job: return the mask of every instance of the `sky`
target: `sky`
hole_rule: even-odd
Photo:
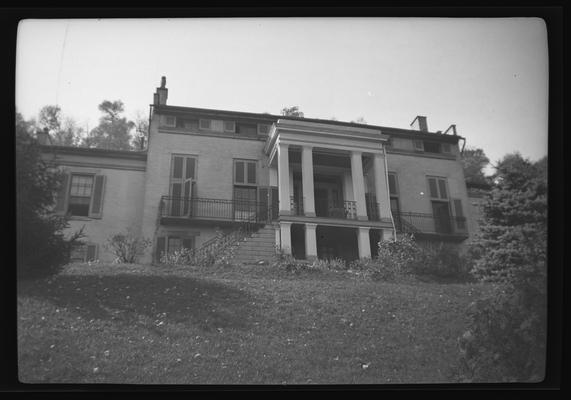
[[[101,115],[97,107],[103,100],[122,100],[127,118],[148,117],[149,105],[162,76],[166,76],[169,105],[262,113],[280,114],[281,108],[297,105],[306,117],[350,121],[362,117],[368,124],[407,129],[417,115],[426,115],[430,131],[443,131],[455,123],[459,135],[466,138],[466,147],[481,147],[493,163],[515,150],[534,161],[547,154],[548,100],[548,57],[546,28],[542,19],[533,18],[212,18],[208,19],[83,19],[22,20],[18,29],[16,67],[16,110],[26,118],[36,118],[44,105],[59,105],[65,117],[71,117],[86,129],[95,128]]]

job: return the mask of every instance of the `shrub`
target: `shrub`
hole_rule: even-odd
[[[278,246],[276,246],[276,252],[272,263],[272,267],[289,272],[298,274],[303,271],[307,270],[312,267],[306,262],[301,260],[296,259],[291,255],[286,253]]]
[[[107,239],[106,248],[115,255],[115,262],[120,263],[136,263],[139,257],[143,255],[146,248],[150,247],[152,243],[150,240],[132,235],[132,230],[128,229],[126,233],[115,234]]]
[[[436,277],[447,278],[456,277],[454,278],[467,277],[467,262],[457,249],[450,245],[442,243],[431,243],[420,247],[414,265],[414,270],[415,274],[426,275],[431,275]]]

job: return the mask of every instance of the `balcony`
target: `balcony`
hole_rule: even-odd
[[[241,200],[233,200],[206,198],[190,198],[166,196],[162,196],[159,208],[159,215],[162,225],[180,224],[184,224],[191,221],[195,222],[206,221],[217,221],[229,224],[246,222],[260,224],[265,224],[271,221],[272,217],[271,208],[267,203]]]
[[[437,217],[432,214],[417,213],[409,212],[403,212],[397,213],[393,211],[393,217],[396,229],[398,233],[402,233],[413,234],[417,237],[448,239],[454,241],[462,241],[468,237],[467,225],[466,224],[466,217],[442,216]]]
[[[316,217],[342,219],[357,220],[356,205],[356,201],[329,201],[326,206],[322,204],[316,204]],[[304,216],[303,201],[302,199],[295,199],[292,195],[290,198],[290,209],[293,215],[300,216]]]

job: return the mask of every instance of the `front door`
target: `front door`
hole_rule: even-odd
[[[433,201],[432,204],[433,212],[433,216],[435,224],[435,230],[437,233],[448,234],[452,233],[451,224],[451,220],[450,215],[449,206],[448,202]]]

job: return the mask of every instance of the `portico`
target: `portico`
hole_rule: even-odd
[[[392,237],[394,228],[391,217],[387,175],[383,145],[387,139],[379,130],[285,119],[280,119],[274,126],[265,147],[271,175],[277,176],[279,195],[280,246],[284,252],[292,254],[291,224],[301,224],[304,228],[305,258],[314,258],[318,256],[316,232],[318,227],[335,227],[353,230],[356,236],[359,258],[371,257],[369,229],[382,229],[384,238]]]

